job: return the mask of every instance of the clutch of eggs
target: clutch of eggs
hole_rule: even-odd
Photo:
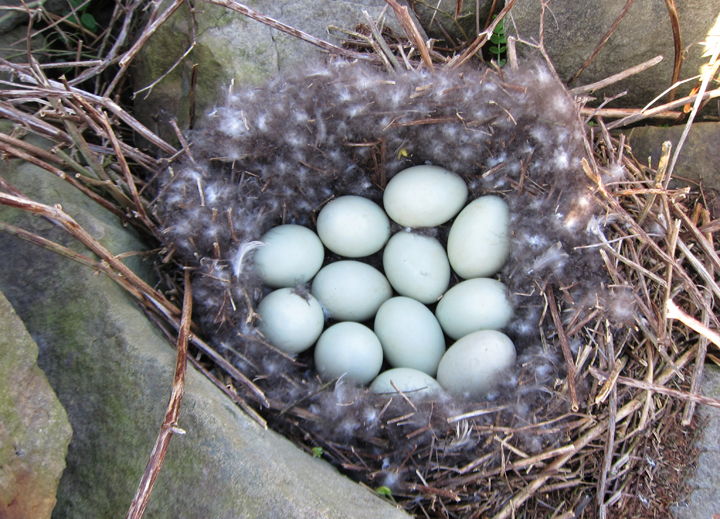
[[[360,196],[341,196],[327,203],[317,216],[317,233],[298,225],[280,225],[259,238],[263,244],[254,255],[255,268],[267,286],[275,289],[258,304],[259,330],[276,348],[293,355],[315,346],[314,359],[320,376],[326,379],[343,377],[369,387],[375,393],[394,393],[399,390],[411,397],[433,395],[443,390],[479,398],[491,391],[503,373],[513,366],[517,355],[512,341],[499,331],[508,325],[513,313],[504,284],[492,278],[505,264],[509,256],[508,206],[500,197],[484,196],[467,203],[468,190],[463,178],[440,167],[427,165],[408,168],[394,176],[385,187],[382,207]],[[453,219],[446,249],[434,238],[413,233],[410,229],[440,226]],[[383,273],[369,265],[356,260],[382,251]],[[326,249],[345,258],[322,267]],[[310,294],[296,294],[294,287],[312,281]],[[464,280],[448,290],[452,270]],[[391,237],[390,219],[406,228]],[[326,317],[338,322],[323,332]],[[446,352],[445,335],[456,341]],[[380,375],[383,359],[391,368]],[[427,305],[437,303],[434,314]]]

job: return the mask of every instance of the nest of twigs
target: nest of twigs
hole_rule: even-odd
[[[192,155],[180,130],[181,150],[156,137],[110,99],[111,90],[123,81],[124,68],[113,77],[107,89],[93,93],[65,81],[50,80],[41,66],[29,59],[27,64],[2,63],[16,77],[0,91],[2,116],[15,124],[12,135],[0,134],[0,149],[7,156],[30,161],[63,178],[141,231],[151,242],[169,243],[157,253],[157,263],[166,278],[165,293],[150,288],[57,208],[33,202],[0,178],[0,202],[50,217],[100,256],[97,263],[0,221],[0,228],[91,265],[123,285],[177,344],[181,366],[190,340],[190,360],[259,423],[281,430],[300,447],[323,457],[419,517],[629,517],[644,513],[667,514],[683,484],[669,464],[690,455],[690,441],[683,428],[693,423],[695,404],[720,405],[697,394],[705,361],[719,362],[708,349],[710,342],[719,343],[713,297],[720,294],[714,271],[720,268],[713,232],[720,227],[708,210],[702,191],[670,188],[672,150],[664,148],[662,161],[653,168],[638,163],[622,137],[611,135],[598,111],[578,107],[569,118],[582,130],[575,183],[594,200],[583,224],[601,217],[603,230],[587,243],[572,242],[573,248],[564,252],[579,265],[600,267],[595,301],[574,298],[582,283],[576,273],[525,276],[515,287],[516,294],[531,297],[537,313],[533,339],[524,339],[527,354],[514,376],[517,388],[532,383],[538,394],[520,397],[518,391],[507,389],[491,401],[412,401],[404,396],[365,396],[355,416],[361,425],[337,435],[318,411],[338,405],[338,390],[348,404],[364,392],[360,389],[345,390],[334,381],[323,383],[298,360],[285,357],[244,327],[242,335],[227,332],[229,325],[252,324],[253,309],[263,289],[252,279],[221,275],[232,264],[231,250],[265,229],[259,226],[238,237],[239,230],[192,265],[162,232],[169,211],[156,206],[173,184],[167,172],[199,167]],[[473,42],[464,54],[438,64],[439,56],[427,54],[401,11],[397,12],[410,39],[399,39],[388,46],[379,32],[368,30],[367,37],[388,68],[399,67],[452,69],[475,54],[483,42]],[[242,296],[203,321],[201,333],[222,332],[212,346],[189,332],[193,289],[210,290],[213,286],[233,285]],[[388,160],[385,140],[352,143],[364,169],[352,173],[368,178],[371,198],[381,192]],[[527,199],[558,188],[544,176],[533,177],[520,167],[518,178],[510,176],[502,194],[526,205]],[[292,398],[284,400],[268,393],[266,366],[257,360],[269,356],[286,368],[271,381],[284,379]],[[114,59],[97,57],[76,84],[102,74]],[[56,146],[46,152],[19,139],[28,131],[52,140]],[[538,382],[534,362],[540,355],[553,365],[551,378]],[[160,159],[131,145],[133,131],[156,146]],[[517,84],[506,80],[501,69],[485,70],[511,97]],[[627,312],[608,311],[607,298],[620,293]],[[266,224],[282,222],[288,207],[278,206]],[[176,397],[170,404],[165,424],[171,426],[180,402]],[[127,64],[137,52],[137,44],[121,57]],[[234,165],[216,165],[233,177]],[[171,434],[164,428],[159,441],[168,441]],[[477,181],[477,192],[487,192],[487,185]],[[136,40],[147,41],[150,25]],[[623,169],[621,179],[605,173]],[[447,124],[441,117],[423,124]],[[639,111],[629,115],[631,121],[644,117]],[[183,308],[174,306],[184,290]],[[136,504],[148,498],[140,491]],[[263,183],[250,186],[262,193]],[[429,159],[418,152],[417,162]],[[311,223],[315,206],[306,216]],[[518,66],[513,55],[508,66]]]

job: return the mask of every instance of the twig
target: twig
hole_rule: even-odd
[[[429,71],[433,71],[434,67],[428,49],[412,19],[409,14],[408,6],[402,6],[395,0],[386,0],[395,13],[395,14],[407,37],[419,51],[423,62]]]
[[[720,348],[720,334],[712,330],[699,321],[687,314],[675,304],[671,299],[666,302],[666,317],[669,319],[674,319],[679,320],[684,324],[698,333],[704,336]]]
[[[144,474],[140,482],[126,517],[126,519],[141,519],[149,500],[155,482],[158,476],[171,439],[174,433],[185,434],[184,430],[178,429],[178,416],[184,392],[185,378],[187,367],[187,353],[192,311],[192,291],[190,277],[190,271],[186,270],[181,324],[177,342],[177,356],[173,386],[160,432],[152,451]]]
[[[685,392],[660,385],[620,376],[617,380],[618,383],[639,389],[658,393],[688,401],[710,406],[711,407],[720,408],[720,399],[708,397],[698,394]],[[594,367],[590,367],[589,369],[592,376],[599,379],[604,379],[609,375]]]
[[[143,31],[131,48],[123,54],[122,58],[119,60],[118,65],[121,69],[125,69],[140,51],[147,41],[179,8],[183,4],[185,0],[174,0],[165,10],[162,14],[151,23],[145,27]]]
[[[675,0],[665,0],[672,29],[674,46],[674,59],[673,72],[671,84],[676,84],[678,81],[680,76],[683,59],[682,46],[682,39],[678,12],[675,4]],[[674,101],[677,86],[670,91],[668,101]]]
[[[477,37],[462,54],[453,58],[446,65],[446,67],[449,71],[455,69],[461,66],[474,56],[493,34],[496,27],[505,17],[510,11],[517,0],[509,0],[497,16],[484,32],[480,33]]]
[[[663,182],[667,168],[670,154],[672,147],[672,143],[669,141],[665,141],[662,145],[658,168],[656,174],[654,181],[654,186],[657,190],[663,187]],[[656,194],[650,193],[642,210],[637,220],[638,224],[642,225],[642,224],[649,213],[656,199]]]
[[[578,452],[593,441],[601,436],[606,429],[608,424],[607,419],[603,421],[572,443],[572,450],[561,456],[547,466],[545,470],[513,496],[510,500],[493,519],[508,519],[527,500],[552,477],[556,476],[558,472],[572,457],[574,453]],[[644,397],[640,395],[629,402],[619,409],[616,416],[618,422],[637,411],[643,404]],[[674,375],[674,370],[667,367],[657,379],[660,384],[667,383]],[[676,364],[680,368],[684,367],[693,356],[694,349],[691,349],[678,360]]]
[[[0,192],[0,204],[24,210],[44,216],[68,232],[110,265],[119,275],[124,277],[136,287],[143,287],[142,293],[170,315],[176,316],[178,310],[161,295],[151,288],[131,270],[100,244],[81,226],[58,206],[52,207],[29,200],[6,194]]]
[[[576,375],[575,362],[563,326],[562,320],[559,314],[556,301],[555,300],[554,291],[551,284],[548,284],[546,289],[548,302],[553,320],[565,361],[567,370],[567,382],[571,400],[571,404],[573,412],[577,412],[579,408],[576,386]]]
[[[659,114],[675,108],[683,106],[688,103],[693,102],[697,103],[698,99],[703,100],[713,99],[720,96],[720,88],[710,91],[688,96],[665,104],[650,110],[640,112],[608,124],[606,129],[610,130],[637,122],[644,119],[655,117]]]
[[[618,16],[614,21],[610,28],[603,36],[597,46],[567,83],[569,85],[573,83],[579,76],[590,64],[600,51],[605,45],[617,28],[622,19],[623,19],[635,0],[626,0],[625,5]]]
[[[363,10],[363,15],[370,29],[374,39],[380,47],[381,52],[377,53],[385,58],[392,66],[391,72],[393,70],[398,73],[402,71],[402,67],[394,55],[383,37],[381,32],[374,21],[366,10]]]

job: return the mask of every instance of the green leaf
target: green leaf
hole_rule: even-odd
[[[381,486],[376,489],[377,493],[381,495],[388,496],[392,496],[392,492],[390,488],[386,486]]]
[[[321,447],[313,447],[312,449],[312,453],[313,457],[318,458],[322,457],[323,453],[323,448]]]
[[[83,26],[87,29],[94,32],[97,28],[97,24],[95,19],[93,15],[88,13],[86,13],[81,16],[81,21]]]

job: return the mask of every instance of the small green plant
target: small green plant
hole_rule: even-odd
[[[80,25],[84,28],[92,32],[95,32],[97,28],[97,23],[94,16],[87,12],[90,2],[89,0],[67,0],[76,13],[68,17],[68,21]],[[71,11],[68,11],[64,14],[67,14]],[[77,15],[79,15],[79,20],[77,16]]]
[[[389,487],[385,486],[380,486],[375,490],[377,494],[389,498],[395,504],[395,500],[392,494],[392,490]]]
[[[496,26],[490,39],[490,43],[494,44],[489,47],[489,51],[493,59],[497,62],[498,66],[502,66],[506,63],[505,54],[507,47],[506,45],[507,41],[504,31],[504,20],[501,20]],[[493,16],[493,20],[497,17],[495,16]]]
[[[318,458],[322,457],[323,453],[323,448],[321,447],[313,447],[312,449],[312,453],[313,457]]]

